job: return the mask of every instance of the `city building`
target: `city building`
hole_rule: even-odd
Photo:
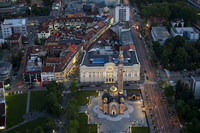
[[[15,33],[19,33],[23,36],[27,36],[27,19],[23,18],[25,19],[5,19],[3,23],[1,24],[2,34],[3,38],[7,38],[11,36],[13,36],[11,35]]]
[[[49,82],[54,80],[54,78],[55,66],[42,66],[41,73],[41,80],[42,84],[47,84]]]
[[[0,118],[1,116],[0,121],[0,127],[1,131],[3,129],[5,129],[6,125],[6,108],[5,97],[4,84],[1,80],[0,83]]]
[[[154,41],[157,41],[161,44],[159,45],[164,45],[165,41],[169,38],[171,37],[166,27],[152,27],[151,34],[153,38]]]
[[[95,3],[104,4],[106,6],[111,6],[115,7],[116,5],[120,3],[120,0],[82,0],[82,2],[84,2],[91,3],[89,2]]]
[[[48,20],[42,23],[38,26],[38,37],[39,39],[44,38],[48,38],[50,35],[51,31],[60,29],[64,29],[72,27],[74,28],[77,27],[84,27],[86,26],[90,28],[95,24],[96,24],[96,20],[95,22],[94,18],[90,17],[71,17],[69,18],[59,18]]]
[[[33,83],[33,82],[45,84],[49,82],[50,81],[55,80],[60,82],[65,80],[67,75],[73,67],[78,59],[79,59],[83,51],[82,46],[73,44],[74,45],[68,44],[64,44],[66,45],[54,45],[38,46],[34,46],[26,53],[30,53],[26,56],[28,56],[28,58],[23,75],[23,82],[26,83]]]
[[[17,49],[18,51],[22,46],[22,38],[20,33],[15,33],[11,35],[12,36],[8,38],[8,39],[10,43],[10,47],[13,48]]]
[[[192,42],[196,42],[199,38],[199,32],[196,28],[192,27],[174,27],[173,29],[173,26],[170,30],[170,33],[172,37],[174,37],[178,35],[182,36],[183,37],[187,40]]]
[[[131,19],[129,18],[130,12],[129,14],[130,10],[129,5],[127,4],[122,4],[122,3],[118,5],[115,7],[115,23],[126,21],[129,21]]]
[[[114,115],[123,114],[125,110],[125,95],[123,93],[123,70],[124,58],[122,54],[121,53],[118,57],[118,68],[117,72],[118,80],[118,88],[117,88],[114,86],[111,87],[109,91],[109,93],[107,89],[104,90],[103,96],[102,94],[102,99],[100,101],[100,107],[99,105],[100,110],[102,110],[104,114]]]
[[[171,26],[174,28],[175,27],[184,27],[184,20],[179,18],[175,18],[177,19],[173,19],[171,22]]]
[[[9,86],[10,82],[11,82],[12,70],[12,64],[9,62],[8,62],[1,60],[0,63],[0,81],[3,81],[5,86],[5,87]]]
[[[102,46],[98,48],[94,48],[85,53],[81,64],[80,65],[80,80],[81,84],[93,84],[112,83],[116,83],[118,80],[117,76],[118,66],[118,54],[119,52],[123,52],[124,60],[124,66],[123,71],[124,69],[123,81],[126,83],[138,81],[140,80],[140,66],[134,46],[130,44],[127,45],[119,47],[119,51],[113,51],[113,47],[111,46]]]
[[[194,95],[194,99],[197,99],[195,100],[200,99],[200,77],[195,77],[191,76],[190,86],[192,90]]]
[[[85,36],[82,40],[83,40],[83,43],[80,44],[82,45],[84,50],[85,50],[90,47],[90,45],[96,41],[100,36],[101,38],[101,35],[103,35],[105,31],[109,29],[111,27],[113,20],[112,16],[109,16],[107,17],[103,20],[99,22],[91,28],[86,31],[87,34]]]

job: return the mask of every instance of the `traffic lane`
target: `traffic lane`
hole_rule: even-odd
[[[168,133],[169,132],[174,132],[169,130],[171,129],[169,122],[167,122],[168,118],[166,115],[167,112],[165,112],[166,108],[164,106],[163,101],[162,103],[159,99],[160,95],[159,97],[159,93],[156,89],[156,85],[146,85],[148,86],[151,97],[150,98],[152,104],[151,106],[153,107],[152,110],[154,113],[154,117],[156,114],[158,121],[158,129],[162,129],[163,127],[163,131]],[[157,107],[154,106],[156,106],[155,103],[157,104]],[[158,108],[159,106],[159,110]]]

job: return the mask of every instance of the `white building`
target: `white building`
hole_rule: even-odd
[[[47,82],[48,84],[49,81],[53,81],[54,79],[55,66],[42,66],[41,77],[41,82],[43,83]]]
[[[166,27],[152,27],[151,34],[153,38],[154,41],[158,41],[161,45],[164,45],[165,41],[169,38],[171,37]]]
[[[49,31],[47,30],[45,31],[39,31],[38,34],[38,39],[47,38],[50,36],[50,29]]]
[[[3,38],[7,38],[13,34],[14,33],[19,33],[23,36],[27,36],[27,19],[25,18],[21,19],[5,19],[3,23],[1,24],[2,34]]]
[[[84,55],[82,63],[80,65],[80,80],[81,84],[92,84],[111,83],[115,83],[118,81],[118,77],[117,73],[118,69],[118,59],[119,53],[123,53],[124,59],[124,66],[123,71],[124,69],[124,74],[123,79],[125,83],[133,82],[141,80],[140,79],[140,63],[138,60],[137,55],[135,49],[133,45],[129,44],[130,45],[122,46],[121,45],[120,50],[119,52],[113,51],[111,46],[105,46],[105,48],[100,48],[102,49],[96,48],[91,50]]]
[[[194,99],[200,99],[200,77],[195,77],[191,76],[191,79],[190,86],[194,94]]]
[[[173,26],[170,30],[171,37],[172,35],[173,37],[179,35],[185,38],[186,39],[187,39],[193,42],[197,41],[199,38],[199,31],[193,27],[174,27],[173,29]]]
[[[120,21],[129,21],[130,20],[129,16],[130,12],[130,9],[128,4],[124,4],[120,3],[122,4],[117,5],[115,9],[115,23],[118,23]]]

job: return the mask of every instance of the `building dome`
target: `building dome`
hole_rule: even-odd
[[[123,57],[123,54],[120,54],[119,57]]]
[[[109,91],[106,89],[104,89],[104,92],[107,93]]]
[[[114,92],[113,93],[117,91],[117,88],[114,86],[113,85],[110,89],[110,92]]]
[[[124,101],[124,98],[122,97],[121,96],[120,101]]]
[[[121,90],[120,89],[119,94],[123,94],[123,91]]]

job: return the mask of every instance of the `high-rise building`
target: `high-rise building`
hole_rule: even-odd
[[[129,21],[130,19],[129,20],[129,15],[130,9],[128,4],[124,4],[122,3],[118,5],[117,5],[115,9],[115,23],[119,23],[117,22],[121,21],[119,22],[124,21]]]
[[[1,24],[2,34],[3,38],[7,38],[11,36],[12,36],[13,33],[19,33],[23,36],[26,36],[27,34],[27,19],[23,18],[24,19],[5,19],[3,23]]]

